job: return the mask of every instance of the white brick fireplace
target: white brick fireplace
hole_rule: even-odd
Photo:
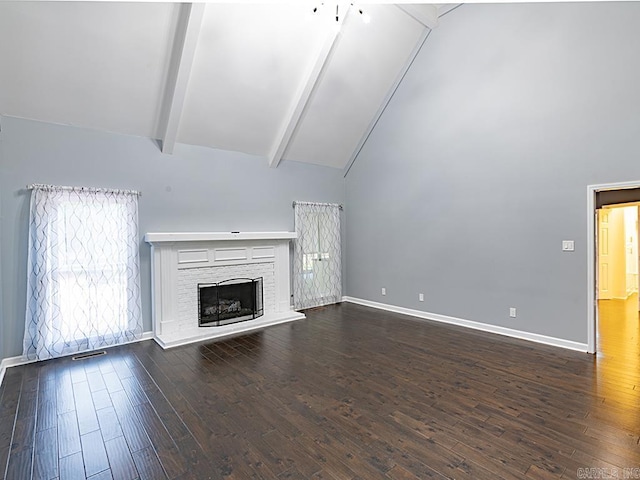
[[[305,318],[304,314],[291,310],[289,244],[297,235],[293,232],[245,232],[239,233],[203,232],[199,233],[147,233],[144,240],[152,245],[152,314],[154,340],[164,348],[256,329],[271,325]],[[235,278],[252,278],[263,277],[263,297],[264,315],[255,319],[222,326],[198,327],[198,283],[216,283]]]

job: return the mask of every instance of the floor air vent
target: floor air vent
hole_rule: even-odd
[[[104,351],[90,352],[83,354],[76,355],[72,357],[72,360],[76,361],[77,360],[81,360],[95,357],[105,355],[107,354],[107,352],[103,350]]]

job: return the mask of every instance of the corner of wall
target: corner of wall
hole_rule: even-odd
[[[0,195],[0,339],[6,338],[5,332],[3,331],[5,326],[3,305],[4,305],[2,293],[5,291],[2,270],[2,263],[1,261],[3,244],[2,227],[2,220],[5,216],[2,207],[2,195]],[[0,177],[2,177],[5,166],[5,161],[3,149],[3,123],[4,117],[0,114]],[[4,358],[4,345],[2,341],[0,341],[0,362],[2,362]],[[0,385],[4,374],[4,368],[0,367]]]

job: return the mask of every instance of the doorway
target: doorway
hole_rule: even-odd
[[[610,331],[614,322],[608,321],[600,325],[600,313],[607,318],[631,315],[636,319],[632,321],[634,328],[638,329],[638,312],[640,305],[638,298],[638,220],[640,200],[640,181],[587,186],[588,223],[587,254],[588,307],[587,316],[587,351],[592,354],[600,350],[598,334],[601,326],[605,333]]]
[[[625,204],[623,205],[607,205],[597,210],[597,297],[598,319],[596,335],[596,346],[598,351],[610,356],[624,354],[637,336],[633,332],[638,330],[638,313],[640,309],[638,298],[638,217],[640,212],[638,204]]]

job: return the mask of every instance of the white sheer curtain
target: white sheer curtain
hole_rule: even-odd
[[[31,194],[27,278],[27,299],[23,353],[29,359],[42,360],[139,339],[142,333],[140,290],[138,222],[138,193],[130,191],[60,187],[33,185]]]
[[[294,243],[294,308],[301,309],[340,302],[342,297],[342,284],[340,214],[340,206],[335,204],[300,202],[295,202],[294,207],[297,238]]]

